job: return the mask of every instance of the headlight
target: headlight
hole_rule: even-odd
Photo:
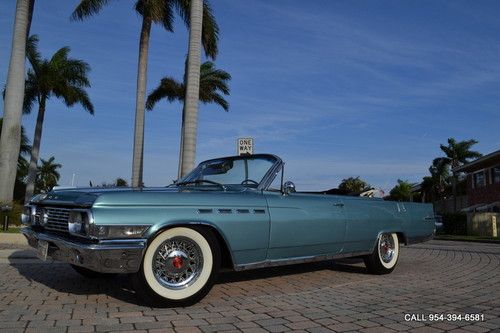
[[[21,216],[21,223],[28,226],[34,223],[34,217],[36,213],[36,209],[34,206],[26,205],[28,206],[24,206],[23,209]]]
[[[89,236],[90,224],[93,222],[91,212],[87,210],[72,210],[69,215],[68,225],[68,229],[71,234],[79,236]]]
[[[100,239],[107,239],[130,238],[140,238],[148,228],[150,226],[121,226],[99,225],[94,224],[90,226],[90,236]]]

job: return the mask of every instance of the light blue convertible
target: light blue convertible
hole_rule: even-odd
[[[356,256],[362,256],[369,271],[379,274],[391,272],[397,263],[400,245],[423,241],[433,237],[434,221],[432,206],[425,204],[395,202],[356,196],[334,195],[323,192],[296,192],[292,182],[283,182],[284,163],[276,155],[259,154],[214,159],[203,162],[184,178],[169,186],[161,188],[119,189],[97,188],[55,191],[34,197],[26,207],[22,218],[25,226],[23,233],[42,259],[49,257],[70,263],[79,273],[88,276],[111,273],[131,273],[138,296],[172,305],[193,303],[206,295],[215,281],[220,268],[239,270]]]

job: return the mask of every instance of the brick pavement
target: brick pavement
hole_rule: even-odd
[[[80,276],[64,263],[23,263],[22,256],[8,264],[0,264],[0,332],[90,332],[99,331],[174,332],[311,332],[430,332],[477,332],[500,331],[500,245],[492,244],[433,241],[401,249],[400,261],[393,274],[382,276],[367,275],[363,265],[354,259],[335,263],[325,262],[235,273],[223,273],[209,295],[199,303],[189,308],[152,308],[139,305],[125,275],[111,279],[88,280]],[[405,321],[405,314],[427,315],[432,314],[483,314],[485,321]]]

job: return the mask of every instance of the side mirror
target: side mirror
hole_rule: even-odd
[[[296,191],[296,189],[294,183],[290,181],[286,181],[283,186],[283,192],[286,196],[287,195],[291,193],[295,193]]]

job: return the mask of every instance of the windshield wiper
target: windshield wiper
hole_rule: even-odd
[[[226,187],[222,184],[214,181],[208,180],[196,179],[198,180],[187,181],[179,182],[174,184],[174,185],[179,186],[193,184],[199,184],[206,183],[216,185],[220,187],[225,191],[226,191]]]

